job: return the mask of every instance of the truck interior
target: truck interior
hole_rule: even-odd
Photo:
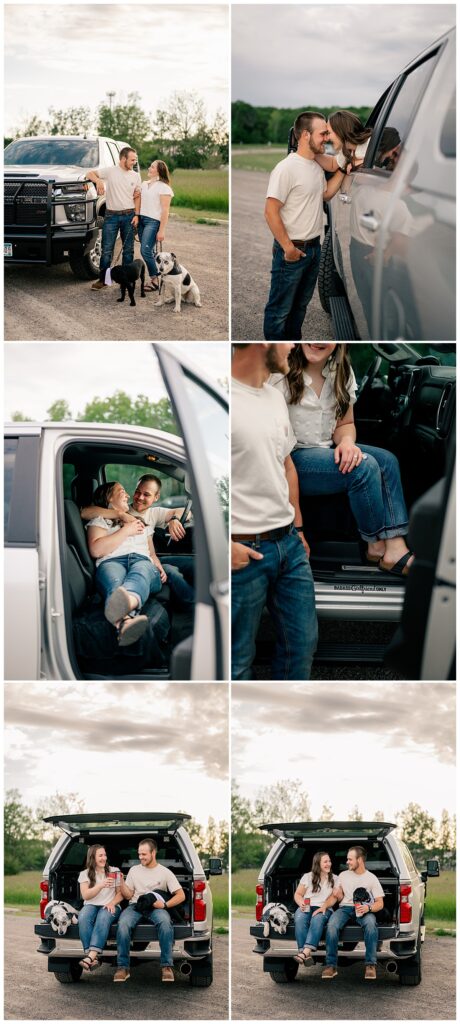
[[[80,515],[80,509],[91,504],[94,491],[99,484],[112,480],[120,480],[131,498],[137,481],[142,474],[153,474],[162,482],[160,506],[170,508],[185,509],[184,518],[185,537],[179,542],[170,540],[168,531],[155,528],[154,541],[155,549],[162,562],[167,563],[169,559],[192,585],[195,559],[190,487],[186,466],[172,461],[165,453],[141,449],[132,444],[123,448],[94,442],[82,441],[73,443],[65,449],[62,477],[62,497],[60,515],[62,581],[66,614],[68,648],[77,677],[89,679],[118,678],[141,679],[168,678],[172,651],[180,652],[180,644],[191,645],[193,633],[193,611],[176,602],[168,584],[164,584],[159,594],[149,600],[142,610],[150,618],[150,629],[135,643],[120,650],[117,644],[116,631],[104,617],[103,602],[95,587],[95,563],[88,551],[85,527]]]

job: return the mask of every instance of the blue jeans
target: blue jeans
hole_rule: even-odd
[[[261,541],[258,549],[263,556],[262,560],[250,560],[248,565],[232,573],[232,680],[252,679],[251,667],[256,651],[256,636],[265,604],[274,623],[276,632],[276,646],[272,669],[272,680],[307,680],[310,676],[311,666],[317,642],[317,624],[313,580],[307,555],[296,531],[293,527],[290,532],[277,541]],[[256,548],[255,542],[245,542],[249,547]]]
[[[318,276],[321,248],[320,243],[306,248],[305,256],[294,262],[285,261],[283,249],[275,239],[273,244],[272,257],[271,284],[269,296],[264,315],[264,338],[268,340],[289,341],[300,341],[302,337],[302,328],[308,304],[312,297]]]
[[[328,495],[346,492],[360,535],[368,542],[405,535],[408,531],[408,515],[403,494],[398,459],[391,453],[383,449],[359,444],[360,449],[368,456],[349,473],[341,473],[334,461],[334,448],[298,448],[291,453],[298,475],[301,496]]]
[[[366,954],[365,961],[367,965],[375,965],[377,960],[378,928],[375,916],[372,912],[365,913],[362,917],[356,918],[354,906],[344,906],[337,909],[332,915],[328,923],[326,933],[326,965],[337,965],[338,946],[340,933],[347,924],[358,925],[363,929]]]
[[[106,600],[114,590],[122,586],[128,591],[138,596],[140,608],[145,603],[150,595],[159,592],[162,586],[159,571],[147,557],[136,553],[132,553],[127,555],[108,559],[100,564],[96,570],[96,586]]]
[[[294,918],[295,933],[298,949],[302,950],[307,944],[312,950],[316,950],[321,939],[325,925],[331,915],[332,911],[328,909],[325,913],[317,914],[313,917],[313,912],[317,907],[311,907],[308,911],[304,912],[298,907],[295,913]]]
[[[154,909],[147,915],[141,915],[130,904],[122,913],[119,919],[117,931],[117,966],[122,968],[129,969],[131,935],[140,920],[145,916],[157,927],[158,939],[160,946],[160,960],[161,966],[173,966],[172,952],[174,941],[174,931],[170,916],[167,910],[161,909]]]
[[[100,280],[104,282],[106,271],[112,263],[113,253],[118,233],[120,231],[123,249],[122,265],[126,265],[132,262],[134,258],[134,229],[131,222],[134,215],[134,208],[132,213],[126,214],[117,213],[111,214],[105,216],[102,230],[102,249],[100,267]]]
[[[139,221],[138,232],[141,245],[141,256],[146,264],[151,277],[158,277],[158,270],[155,259],[154,253],[154,249],[156,238],[161,221],[141,214]]]
[[[116,923],[121,913],[121,909],[120,904],[116,906],[114,914],[110,913],[105,907],[86,903],[79,913],[78,920],[79,934],[85,953],[93,950],[100,953],[104,950],[112,924]]]
[[[180,605],[190,607],[194,607],[195,599],[194,589],[184,577],[180,570],[172,564],[166,563],[162,563],[165,571],[168,577],[167,583],[169,584],[173,597],[175,597]]]

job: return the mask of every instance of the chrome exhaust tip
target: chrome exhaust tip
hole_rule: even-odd
[[[397,973],[398,967],[398,966],[396,962],[397,961],[391,960],[386,963],[386,971],[390,974]]]
[[[184,976],[188,976],[190,975],[192,970],[191,965],[188,961],[184,961],[180,963],[179,972]]]

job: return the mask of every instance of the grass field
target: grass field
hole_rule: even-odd
[[[209,220],[217,219],[224,220],[228,219],[229,199],[228,172],[224,170],[175,169],[171,177],[171,183],[174,193],[171,209],[172,214],[182,216],[189,220],[196,220],[202,218]],[[143,180],[147,180],[147,172],[143,170],[142,175]]]
[[[287,147],[244,145],[232,148],[231,160],[232,168],[251,171],[256,170],[270,173],[274,166],[287,155]]]
[[[14,876],[6,876],[4,882],[4,901],[6,906],[15,906],[38,910],[40,895],[39,884],[42,879],[42,873],[38,871],[27,871]],[[210,880],[210,885],[213,896],[214,919],[216,927],[225,929],[228,925],[228,884],[229,876],[225,874],[221,876],[213,876]]]
[[[456,909],[456,877],[453,871],[445,871],[440,874],[439,878],[428,879],[425,918],[427,929],[430,933],[441,931],[445,931],[450,934],[455,933]],[[232,906],[249,910],[255,906],[255,889],[258,874],[257,870],[247,869],[232,874]]]

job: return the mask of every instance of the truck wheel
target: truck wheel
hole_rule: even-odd
[[[271,978],[275,983],[282,984],[286,984],[294,981],[297,975],[299,964],[293,960],[291,961],[286,961],[282,967],[276,970],[269,972]]]
[[[68,963],[68,969],[64,972],[53,972],[57,981],[62,984],[72,984],[77,982],[80,980],[83,970],[78,963]]]
[[[343,284],[335,266],[333,253],[331,229],[329,229],[326,235],[322,246],[318,278],[318,289],[320,300],[322,307],[327,314],[331,315],[330,302],[331,297],[345,294]]]
[[[98,278],[100,265],[102,242],[102,233],[100,229],[95,240],[94,247],[89,252],[82,256],[74,256],[70,257],[70,266],[75,276],[80,280],[89,280]]]
[[[213,978],[213,960],[212,954],[196,964],[192,965],[192,969],[189,977],[190,983],[192,987],[208,987],[212,984]]]
[[[399,981],[402,986],[416,986],[420,984],[422,979],[421,946],[420,932],[419,930],[417,942],[417,953],[413,956],[401,962],[399,969]]]

